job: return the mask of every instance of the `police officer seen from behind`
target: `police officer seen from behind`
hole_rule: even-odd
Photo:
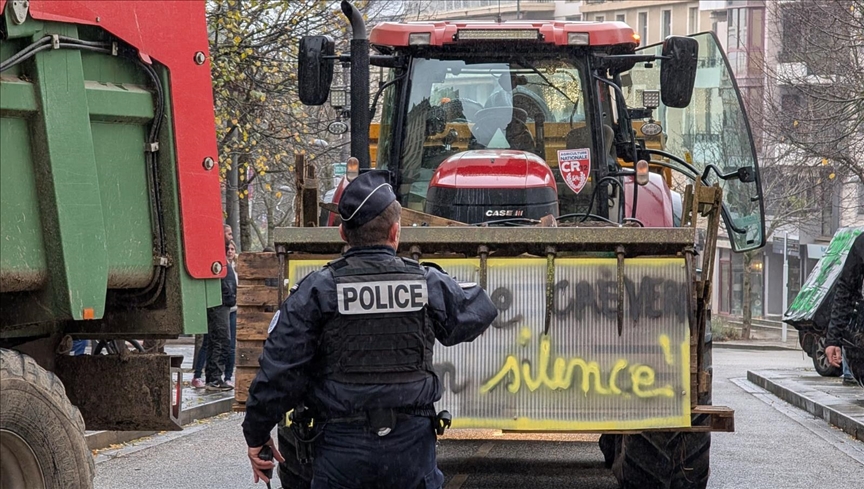
[[[827,335],[825,353],[830,363],[836,367],[840,367],[843,356],[841,346],[845,354],[845,359],[855,379],[860,384],[864,384],[864,232],[855,239],[849,252],[846,261],[836,284],[831,316]]]
[[[350,248],[345,255],[299,281],[274,317],[260,362],[260,371],[250,386],[243,429],[256,481],[274,464],[257,458],[262,446],[274,444],[269,433],[286,412],[303,403],[314,415],[315,437],[312,488],[440,488],[444,479],[436,464],[433,403],[442,397],[442,383],[433,370],[433,347],[436,339],[446,346],[471,341],[481,335],[498,315],[488,295],[475,284],[460,284],[443,272],[396,256],[400,235],[401,205],[397,202],[386,171],[370,171],[359,176],[347,186],[337,208],[343,221],[339,232]],[[277,461],[283,457],[274,449]]]

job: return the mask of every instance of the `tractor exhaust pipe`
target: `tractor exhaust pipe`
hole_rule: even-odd
[[[352,3],[346,0],[342,0],[341,5],[342,12],[348,19],[352,28],[353,34],[350,46],[351,63],[350,68],[351,141],[350,148],[351,155],[358,159],[360,170],[371,168],[369,150],[370,103],[369,62],[369,42],[367,38],[366,26],[361,13]]]

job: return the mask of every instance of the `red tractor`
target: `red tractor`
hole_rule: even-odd
[[[705,487],[709,473],[710,431],[733,431],[733,410],[711,405],[710,303],[714,253],[722,216],[730,244],[738,252],[764,246],[762,197],[756,156],[744,108],[726,58],[713,33],[668,38],[661,44],[643,47],[631,28],[620,22],[422,22],[378,24],[368,35],[359,12],[345,1],[341,5],[353,28],[350,54],[336,54],[333,41],[323,36],[304,37],[300,46],[300,96],[305,104],[321,105],[329,98],[334,62],[351,63],[350,105],[341,109],[350,116],[351,150],[357,163],[348,165],[347,180],[372,167],[387,170],[404,209],[401,254],[438,264],[458,279],[482,284],[500,309],[499,320],[472,344],[436,350],[436,370],[446,389],[440,405],[454,414],[453,427],[532,431],[601,432],[600,446],[622,487]],[[343,245],[335,228],[277,228],[277,250],[291,284],[339,253]],[[290,431],[282,427],[279,435],[288,464],[282,467],[283,484],[301,484],[308,471],[294,465]],[[373,98],[369,94],[370,64],[380,81]],[[335,133],[348,127],[341,122],[331,126]]]

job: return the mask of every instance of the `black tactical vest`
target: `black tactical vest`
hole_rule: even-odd
[[[411,382],[432,376],[432,358],[435,339],[434,330],[426,312],[428,290],[423,268],[416,262],[394,256],[387,260],[369,260],[359,256],[348,256],[327,264],[336,283],[338,312],[334,319],[324,326],[320,350],[323,377],[345,383],[368,384],[391,384]]]

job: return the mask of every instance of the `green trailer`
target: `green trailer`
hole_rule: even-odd
[[[0,487],[59,488],[91,488],[94,462],[83,437],[84,426],[90,430],[166,430],[179,429],[179,360],[159,352],[158,340],[206,331],[206,308],[221,303],[219,280],[225,265],[218,175],[204,8],[199,2],[163,2],[158,8],[148,2],[57,2],[0,0],[0,303],[0,386]],[[71,356],[74,340],[102,341],[115,354]],[[126,341],[145,341],[145,353],[129,353]]]

